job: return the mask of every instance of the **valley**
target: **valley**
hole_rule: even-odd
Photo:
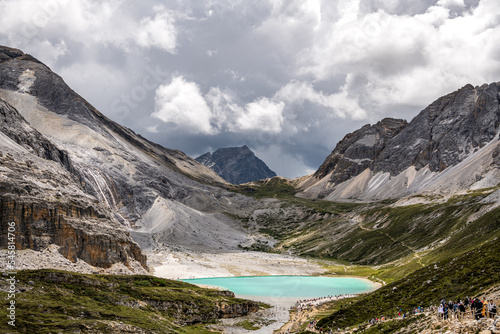
[[[198,288],[174,280],[191,278],[270,275],[353,276],[371,280],[379,289],[354,300],[340,310],[335,303],[317,320],[324,326],[334,322],[353,331],[374,317],[394,312],[395,307],[408,310],[419,305],[429,306],[443,299],[490,295],[500,284],[498,276],[500,224],[500,82],[477,86],[467,85],[433,102],[410,122],[387,118],[346,135],[315,173],[292,179],[277,176],[237,185],[228,182],[211,169],[182,152],[163,147],[104,116],[45,65],[18,49],[0,46],[0,233],[5,236],[13,229],[19,279],[16,294],[22,308],[19,332],[79,331],[85,333],[209,333],[215,331],[247,333],[251,323],[261,322],[260,333],[276,330],[287,321],[293,301],[273,305],[240,300],[231,293]],[[8,238],[0,239],[0,268],[8,277]],[[0,286],[0,296],[6,297],[9,286],[5,277]],[[247,146],[241,156],[253,156]],[[51,306],[51,300],[63,300]]]

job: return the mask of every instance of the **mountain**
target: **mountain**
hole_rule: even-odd
[[[486,188],[497,185],[500,180],[499,165],[500,143],[498,139],[500,120],[499,98],[500,83],[492,83],[476,87],[469,85],[438,99],[422,111],[409,123],[403,120],[385,119],[373,125],[367,125],[343,138],[315,173],[301,180],[301,196],[309,198],[323,198],[329,200],[359,200],[368,201],[402,197],[416,194],[451,195],[472,189]]]
[[[277,176],[275,172],[269,169],[267,165],[261,160],[245,145],[241,147],[220,148],[212,153],[208,152],[194,159],[214,171],[225,180],[232,184],[241,184]]]
[[[245,192],[260,197],[273,197],[281,200],[268,203],[265,210],[255,211],[250,221],[252,228],[264,231],[278,240],[274,249],[309,256],[330,258],[363,265],[383,265],[401,267],[395,275],[399,278],[404,274],[438,260],[446,260],[450,255],[472,250],[480,244],[500,238],[500,139],[500,82],[475,87],[468,85],[435,101],[410,121],[387,118],[372,125],[366,125],[343,138],[314,174],[292,180],[277,180],[272,184],[264,182],[246,187]]]
[[[107,118],[65,84],[64,80],[33,57],[16,49],[0,46],[0,185],[0,204],[2,221],[15,221],[18,247],[39,250],[51,244],[57,245],[61,254],[73,261],[80,259],[98,267],[107,268],[118,262],[132,268],[131,262],[135,261],[146,268],[146,258],[143,251],[166,244],[189,247],[195,245],[209,249],[237,249],[238,244],[246,240],[247,236],[238,224],[222,212],[245,215],[256,202],[252,199],[224,190],[228,183],[211,170],[179,151],[168,149],[154,143]],[[0,232],[7,234],[7,226],[3,223]],[[0,240],[0,247],[6,247],[7,240]],[[220,230],[228,231],[228,235],[219,235]]]

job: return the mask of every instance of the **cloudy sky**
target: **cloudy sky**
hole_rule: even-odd
[[[181,150],[194,157],[221,147],[247,145],[279,175],[290,177],[305,175],[315,170],[345,135],[368,123],[374,123],[385,117],[411,119],[435,99],[468,84],[478,85],[500,80],[500,0],[257,0],[253,1],[233,0],[47,0],[0,0],[0,44],[19,48],[41,60],[64,78],[67,83],[108,117],[167,147]]]

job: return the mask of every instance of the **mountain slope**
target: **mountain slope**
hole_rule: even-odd
[[[132,131],[108,119],[67,86],[61,78],[33,57],[15,49],[0,46],[0,98],[16,110],[33,130],[17,136],[9,130],[10,125],[5,122],[0,135],[25,143],[32,142],[28,134],[36,130],[45,141],[32,149],[36,154],[44,159],[56,160],[61,166],[52,174],[64,173],[73,181],[83,201],[62,191],[60,196],[79,207],[88,200],[99,206],[99,218],[107,219],[121,229],[127,229],[143,247],[153,248],[162,244],[173,244],[180,246],[204,245],[209,247],[237,249],[238,242],[246,240],[246,234],[236,221],[221,212],[243,215],[251,211],[257,202],[224,189],[228,184],[214,172],[179,151],[167,149],[150,142]],[[40,185],[36,179],[40,176],[33,176],[33,181],[38,187],[33,186],[23,194],[37,193],[32,202],[42,201],[42,191],[35,191]],[[200,222],[227,231],[228,238],[220,240],[217,232],[201,227]],[[45,170],[45,160],[32,159],[35,170]],[[12,207],[7,207],[3,217],[11,217],[18,223]],[[40,220],[39,211],[35,210],[31,218],[35,223]],[[64,248],[63,238],[49,240]],[[57,214],[51,211],[56,222],[63,207],[58,209]],[[94,255],[97,264],[101,253],[97,251]],[[24,148],[16,147],[19,157]],[[21,247],[37,248],[31,243]],[[66,239],[75,244],[75,236]],[[32,231],[34,225],[30,225],[27,232]],[[89,230],[98,225],[89,224]],[[22,172],[19,172],[18,179],[22,179]]]
[[[196,160],[214,171],[225,180],[233,184],[241,184],[268,178],[276,176],[276,174],[245,145],[241,147],[220,148],[212,153],[208,152],[195,159]]]
[[[466,297],[484,296],[490,288],[495,287],[498,296],[498,284],[500,279],[499,242],[493,241],[484,244],[471,251],[456,257],[451,261],[440,261],[416,271],[405,278],[385,286],[374,292],[360,298],[355,303],[347,303],[344,307],[318,322],[317,327],[327,328],[335,323],[334,328],[365,324],[371,319],[383,316],[390,317],[396,317],[399,309],[404,313],[411,314],[412,310],[418,307],[428,308],[432,305],[437,305],[443,300],[462,300]],[[418,330],[414,330],[410,332],[420,332],[428,326]],[[384,333],[392,333],[397,331],[384,331]],[[479,334],[479,329],[473,331]]]
[[[171,150],[151,142],[107,118],[66,85],[61,77],[54,73],[46,66],[31,56],[23,53],[22,51],[6,47],[0,45],[0,87],[6,97],[11,93],[15,101],[16,93],[32,96],[37,99],[21,99],[12,105],[23,104],[30,110],[19,108],[28,121],[36,117],[40,110],[44,108],[51,112],[64,117],[88,128],[99,135],[116,143],[120,139],[127,141],[135,150],[139,150],[149,155],[157,161],[176,171],[208,183],[225,183],[208,169],[201,167],[181,151]],[[55,124],[43,124],[52,127],[53,139],[58,139]]]
[[[330,200],[376,200],[401,197],[418,193],[451,195],[470,189],[484,188],[495,185],[500,181],[498,167],[500,149],[498,139],[500,120],[499,96],[500,82],[476,87],[468,85],[435,101],[414,118],[410,123],[394,120],[384,120],[373,126],[367,126],[345,137],[337,146],[316,173],[302,180],[302,196],[312,198],[320,197]],[[380,136],[378,130],[387,128],[384,136]]]
[[[115,263],[123,263],[130,267],[135,261],[147,269],[146,258],[139,247],[131,238],[129,234],[110,212],[93,197],[85,192],[80,174],[72,162],[67,152],[59,149],[39,132],[33,129],[15,109],[5,101],[0,98],[0,221],[0,233],[6,237],[8,233],[8,222],[16,222],[15,239],[17,247],[41,250],[52,244],[60,245],[59,252],[74,262],[81,259],[94,266],[109,268]],[[1,238],[0,247],[7,247],[8,238]]]
[[[11,326],[5,321],[0,324],[0,330],[4,333],[145,333],[152,334],[165,333],[214,333],[196,325],[211,323],[222,318],[231,318],[245,315],[258,311],[261,306],[257,302],[235,298],[232,292],[200,288],[196,286],[178,281],[172,281],[144,275],[125,276],[119,275],[98,275],[80,274],[51,270],[39,270],[18,272],[18,285],[20,290],[16,294],[16,327]],[[7,299],[8,282],[3,279],[0,283],[0,297]],[[0,313],[3,318],[8,318],[6,306]]]

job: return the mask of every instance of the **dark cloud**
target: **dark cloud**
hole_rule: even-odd
[[[303,175],[316,169],[344,136],[367,123],[374,123],[386,116],[409,119],[435,99],[468,83],[479,84],[498,80],[500,32],[495,14],[500,10],[500,4],[493,0],[453,0],[287,1],[269,0],[255,1],[231,0],[179,1],[175,0],[119,1],[82,0],[69,2],[58,0],[47,3],[34,0],[2,0],[0,10],[4,13],[0,28],[0,43],[23,49],[46,63],[66,80],[68,84],[105,114],[146,137],[167,147],[181,150],[194,157],[221,147],[248,145],[278,174],[291,177]]]

